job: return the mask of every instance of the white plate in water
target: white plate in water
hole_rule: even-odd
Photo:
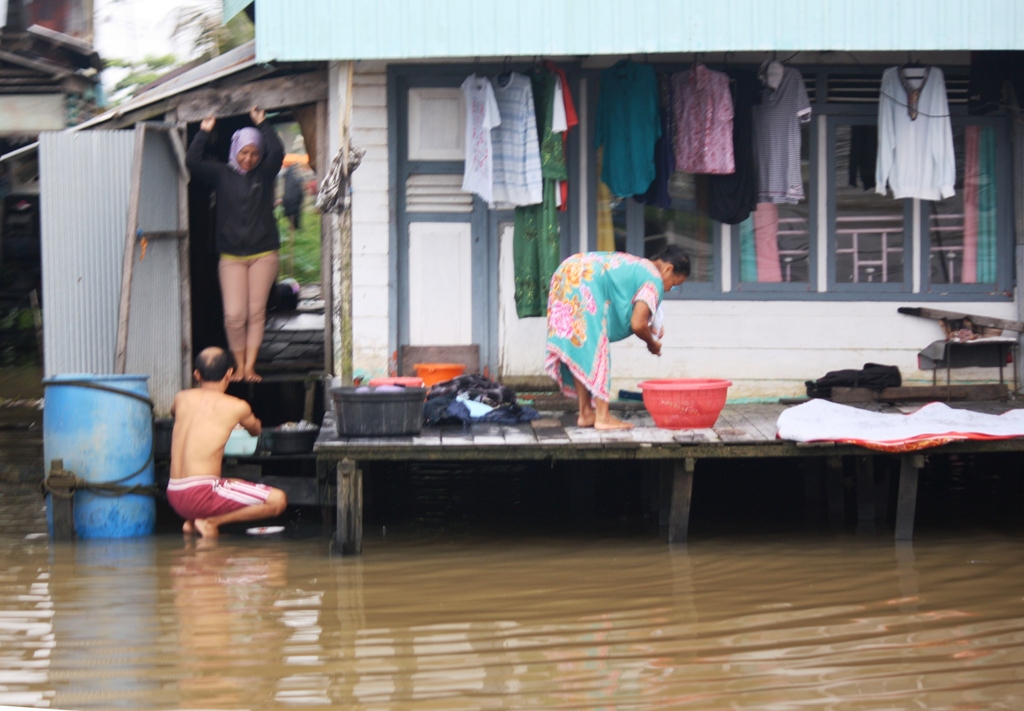
[[[284,531],[284,526],[265,526],[263,527],[255,527],[249,528],[245,531],[251,535],[268,535],[280,533]]]

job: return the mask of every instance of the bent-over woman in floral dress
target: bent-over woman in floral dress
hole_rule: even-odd
[[[651,260],[617,252],[580,253],[564,260],[552,277],[548,302],[548,332],[545,367],[547,373],[556,380],[564,394],[577,397],[579,404],[579,426],[604,430],[629,428],[633,426],[609,415],[611,382],[609,344],[634,334],[646,343],[650,353],[660,356],[662,333],[653,333],[651,320],[665,292],[685,282],[690,272],[689,258],[678,246],[670,244]]]

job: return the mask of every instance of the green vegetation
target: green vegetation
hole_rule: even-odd
[[[307,198],[307,204],[304,205],[299,228],[292,243],[289,221],[284,217],[282,208],[278,207],[276,211],[281,238],[279,278],[291,277],[303,285],[321,283],[321,254],[320,225],[321,216]]]

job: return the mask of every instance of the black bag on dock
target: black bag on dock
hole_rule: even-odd
[[[888,387],[901,387],[902,380],[900,372],[897,366],[883,365],[867,362],[861,370],[848,369],[828,372],[825,376],[813,381],[806,381],[807,396],[811,398],[830,398],[834,387],[852,387],[867,388],[879,392]]]

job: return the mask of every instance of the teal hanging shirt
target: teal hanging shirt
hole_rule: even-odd
[[[654,144],[661,135],[657,78],[653,66],[646,64],[638,64],[626,59],[601,72],[594,144],[595,149],[604,147],[601,179],[614,195],[624,197],[646,193],[655,177]]]

